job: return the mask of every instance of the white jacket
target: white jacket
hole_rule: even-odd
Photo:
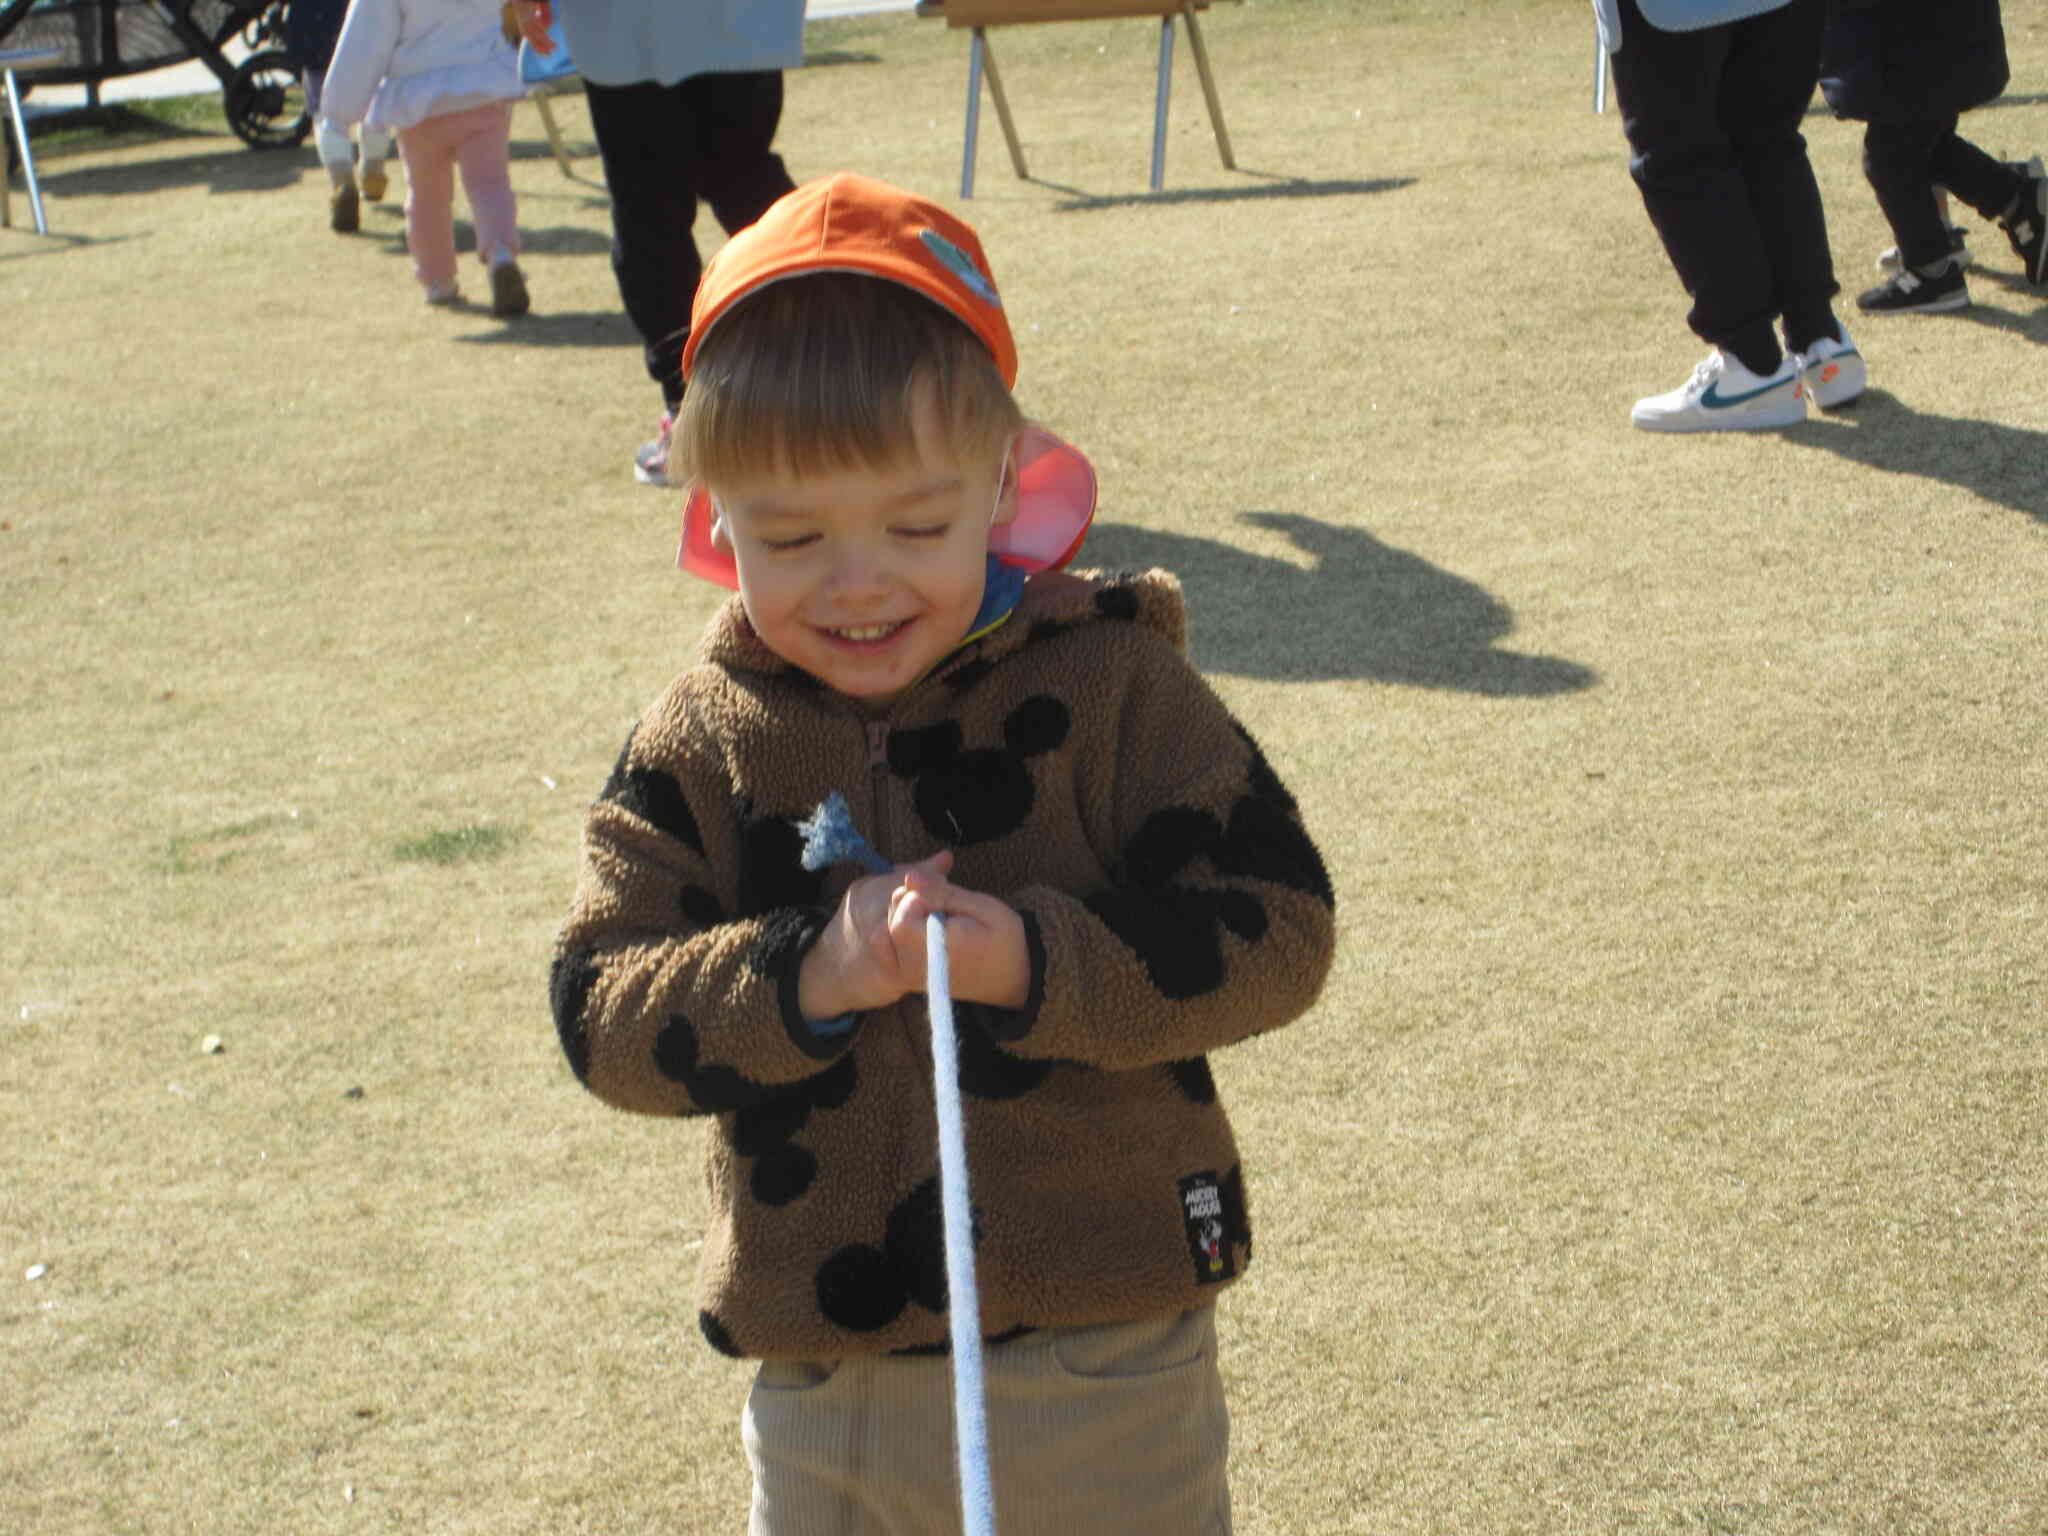
[[[322,116],[341,126],[365,121],[372,128],[401,129],[435,116],[524,95],[514,48],[503,39],[500,0],[352,0],[322,88]]]

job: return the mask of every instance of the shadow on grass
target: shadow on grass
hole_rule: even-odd
[[[1160,206],[1321,197],[1371,195],[1401,189],[1414,184],[1414,177],[1395,177],[1364,180],[1310,180],[1241,169],[1240,174],[1262,179],[1254,184],[1098,196],[1040,178],[1026,178],[1040,185],[1069,195],[1066,199],[1052,205],[1055,212],[1081,212],[1128,206]]]
[[[238,141],[215,138],[209,142],[219,146],[193,154],[138,162],[96,165],[65,170],[60,159],[47,173],[38,154],[39,179],[45,190],[59,195],[108,196],[145,194],[203,183],[215,195],[270,191],[296,183],[305,172],[318,169],[317,155],[309,145],[291,150],[252,150]]]
[[[1597,682],[1597,673],[1577,663],[1496,648],[1514,629],[1512,609],[1472,582],[1388,545],[1363,530],[1278,511],[1246,511],[1239,521],[1283,536],[1313,562],[1308,566],[1208,539],[1112,524],[1096,525],[1077,564],[1118,568],[1164,567],[1179,576],[1188,595],[1192,657],[1204,672],[1286,681],[1361,679],[1503,697],[1539,697],[1585,689]]]
[[[608,188],[603,178],[600,156],[594,141],[565,140],[565,152],[573,164],[563,177],[564,181],[581,188],[592,189],[603,196],[591,200],[609,206]],[[514,162],[539,160],[554,161],[555,157],[547,140],[525,141],[515,137],[509,148],[508,158]],[[588,171],[574,162],[587,162]]]
[[[2033,303],[2037,306],[2024,315],[1996,306],[1976,303],[1953,315],[1953,319],[2010,331],[2040,343],[2048,343],[2048,303],[2041,303],[2042,293],[2018,269],[2007,270],[1976,264],[1969,268],[1967,275],[1969,283],[1981,292],[1986,286],[2002,288],[2020,303]],[[2003,240],[2003,232],[1993,229],[1993,233]]]
[[[37,235],[26,209],[26,198],[17,198],[23,207],[11,230],[0,231],[0,263],[62,254],[75,249],[124,243],[136,237],[130,236],[97,237],[68,234],[53,224],[47,235]],[[25,238],[18,243],[6,240],[8,234],[20,234]],[[56,209],[45,209],[51,219],[56,217]]]
[[[1851,406],[1826,421],[1811,421],[1786,430],[1787,440],[1829,451],[1857,463],[1893,473],[1919,476],[1962,489],[2048,525],[2048,490],[2044,490],[2043,465],[2048,463],[2048,432],[1917,410],[1884,390],[1870,389]]]
[[[492,330],[451,338],[462,344],[507,346],[564,347],[640,347],[640,339],[621,310],[544,312],[544,293],[535,295],[535,310],[524,316],[506,320],[492,319]],[[487,302],[470,302],[461,307],[488,315]]]

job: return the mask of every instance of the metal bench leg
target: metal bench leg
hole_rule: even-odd
[[[1162,18],[1155,114],[1155,122],[1150,187],[1153,192],[1162,191],[1171,81],[1174,18],[1170,15]]]
[[[984,29],[976,26],[972,30],[961,183],[962,200],[972,197],[978,141],[978,123],[982,76],[985,70],[990,91],[1015,173],[1019,179],[1027,179],[1029,173],[995,60]]]
[[[534,92],[533,99],[538,109],[548,141],[559,169],[564,176],[573,179],[574,173],[557,123],[552,112],[546,90]]]
[[[1020,179],[1028,179],[1029,175],[1020,140],[1009,107],[992,47],[984,47],[984,58],[989,88],[1005,138],[1014,173]]]
[[[34,223],[38,234],[47,235],[48,227],[14,70],[10,68],[3,71],[8,108],[30,201]],[[0,190],[0,222],[11,227],[11,184]]]
[[[1225,169],[1235,169],[1234,155],[1225,123],[1219,96],[1192,0],[1183,6],[1190,47],[1195,59],[1222,164]]]
[[[970,56],[963,138],[963,158],[961,176],[961,196],[964,201],[972,197],[978,134],[978,123],[985,38],[982,28],[974,28],[970,43]]]

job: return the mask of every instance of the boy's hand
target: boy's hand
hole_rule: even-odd
[[[798,1005],[805,1019],[820,1020],[891,1005],[907,994],[924,990],[927,978],[926,919],[933,911],[947,915],[949,979],[956,999],[1020,1009],[1029,999],[1030,964],[1021,917],[999,899],[952,884],[946,877],[953,860],[949,850],[886,875],[865,877],[850,884],[830,922],[807,952],[799,972]]]
[[[925,983],[927,918],[934,912],[945,914],[949,990],[956,999],[1013,1009],[1022,1008],[1029,1000],[1031,973],[1023,922],[1016,911],[1000,899],[952,884],[946,877],[952,862],[951,853],[944,852],[905,870],[889,904],[888,925],[898,953],[899,969],[915,978],[909,990],[923,990]]]
[[[902,867],[891,873],[856,879],[847,889],[830,921],[808,950],[799,971],[798,1006],[806,1020],[820,1021],[892,1004],[907,993],[922,988],[925,977],[921,944],[909,969],[892,933],[891,910],[894,899],[908,873],[943,862],[950,866],[950,853],[942,852],[921,865]]]

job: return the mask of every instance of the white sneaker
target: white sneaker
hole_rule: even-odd
[[[1838,324],[1841,339],[1823,338],[1815,341],[1806,353],[1796,358],[1806,391],[1816,406],[1824,410],[1835,409],[1852,401],[1863,393],[1867,385],[1867,366],[1847,330]]]
[[[1674,432],[1759,429],[1792,425],[1805,419],[1805,397],[1800,366],[1792,356],[1783,356],[1777,370],[1770,377],[1757,376],[1736,359],[1717,349],[1696,366],[1690,379],[1676,390],[1637,401],[1632,412],[1632,424],[1647,431]]]

